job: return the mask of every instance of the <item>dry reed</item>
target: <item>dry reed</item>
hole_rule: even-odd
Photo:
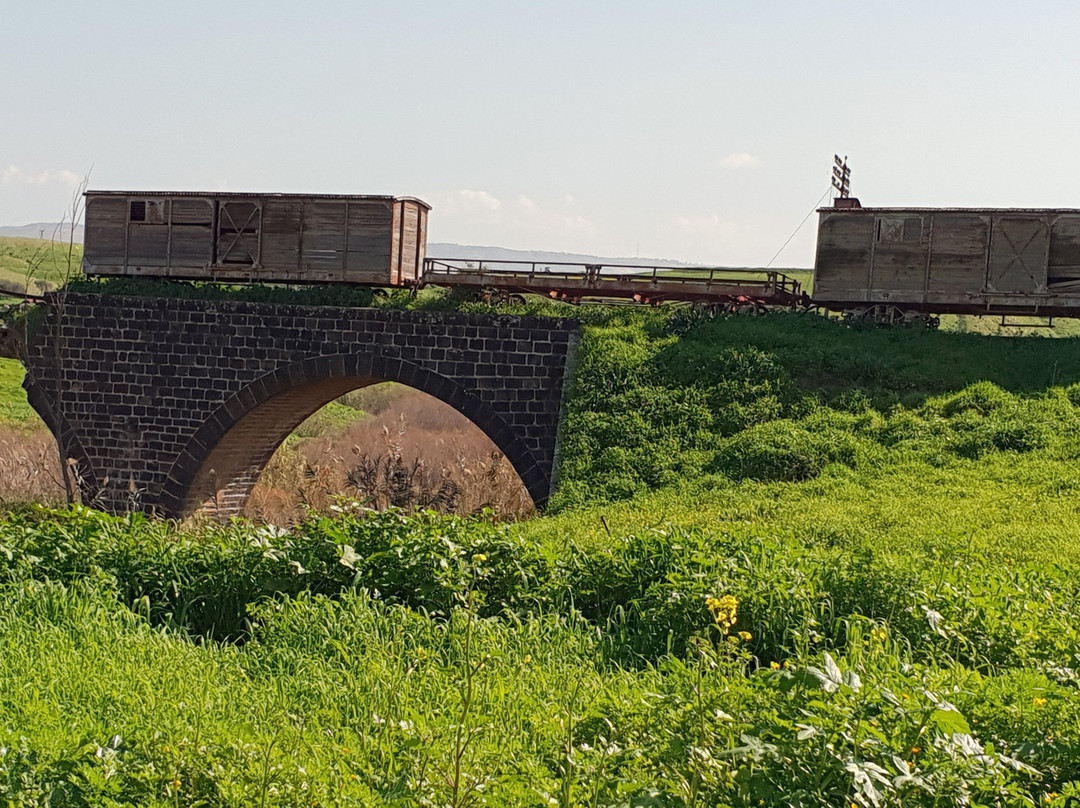
[[[65,498],[55,441],[52,436],[43,426],[30,430],[0,424],[0,503],[7,506],[33,502],[51,505],[60,505]]]

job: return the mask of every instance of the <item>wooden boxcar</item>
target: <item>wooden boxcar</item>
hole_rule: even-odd
[[[419,280],[425,256],[428,204],[411,197],[272,194],[87,191],[86,196],[83,271],[89,276],[126,275],[239,282],[254,281],[292,283],[347,283],[408,286]]]
[[[1080,316],[1080,209],[981,209],[875,208],[821,208],[812,298],[817,305],[858,313],[886,307],[909,312]]]

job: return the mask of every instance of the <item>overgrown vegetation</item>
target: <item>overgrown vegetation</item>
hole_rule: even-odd
[[[519,524],[498,523],[489,512],[469,517],[370,512],[345,498],[288,530],[239,522],[221,526],[181,525],[74,510],[21,509],[0,524],[0,795],[14,805],[836,806],[1062,806],[1080,791],[1080,474],[1080,354],[1071,340],[1011,339],[897,329],[857,331],[808,315],[710,319],[682,312],[580,309],[587,326],[563,432],[562,486],[553,514]],[[567,309],[539,302],[513,310],[564,315]],[[485,306],[437,299],[424,305]],[[377,408],[357,398],[340,407]]]
[[[291,533],[239,524],[192,533],[137,517],[115,518],[80,510],[13,514],[0,533],[2,676],[19,694],[49,689],[45,699],[1,707],[7,797],[29,804],[46,793],[82,801],[243,803],[266,798],[269,804],[430,801],[446,804],[612,804],[635,796],[662,804],[1002,804],[1029,805],[1079,779],[1077,565],[1033,562],[1004,566],[947,547],[898,554],[877,543],[807,543],[767,525],[664,526],[585,546],[569,542],[541,521],[526,530],[476,519],[358,513],[312,520]]]
[[[1071,340],[1003,339],[904,329],[855,330],[809,314],[775,314],[765,318],[707,318],[685,309],[675,314],[618,312],[593,325],[582,343],[578,375],[563,434],[564,462],[557,508],[626,498],[705,474],[733,480],[795,481],[813,478],[833,464],[865,469],[913,454],[931,466],[978,458],[988,451],[1046,451],[1047,456],[1066,460],[1076,453],[1075,385],[1080,378],[1080,357]]]
[[[374,292],[368,288],[337,285],[293,287],[282,285],[251,285],[239,286],[197,282],[189,283],[153,278],[127,277],[113,277],[93,280],[81,280],[68,285],[71,292],[171,298],[221,300],[298,305],[371,306]]]

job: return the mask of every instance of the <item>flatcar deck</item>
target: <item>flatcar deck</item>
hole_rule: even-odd
[[[808,300],[796,279],[776,271],[711,267],[676,267],[560,262],[495,261],[427,258],[421,280],[424,285],[467,287],[503,295],[536,294],[567,302],[618,300],[655,305],[671,301],[708,304],[753,304],[767,306],[793,307],[805,304]]]

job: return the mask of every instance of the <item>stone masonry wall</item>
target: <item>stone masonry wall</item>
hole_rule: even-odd
[[[53,431],[80,476],[83,495],[117,511],[132,505],[170,515],[182,515],[212,491],[193,490],[212,481],[217,493],[229,490],[228,508],[237,511],[272,449],[308,414],[349,389],[382,380],[398,381],[442,399],[475,422],[509,458],[538,506],[549,497],[564,379],[579,336],[577,321],[556,319],[75,294],[50,298],[44,318],[30,337],[26,355],[28,399]]]

